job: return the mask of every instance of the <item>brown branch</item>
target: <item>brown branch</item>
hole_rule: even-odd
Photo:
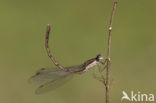
[[[56,62],[56,61],[52,55],[51,56],[50,50],[48,44],[49,40],[50,28],[51,30],[50,25],[51,24],[48,24],[46,32],[45,45],[46,50],[48,55],[51,60],[58,68],[64,70],[62,71],[77,73],[75,72],[65,68]]]
[[[111,40],[112,26],[113,21],[115,10],[116,10],[117,2],[118,1],[114,0],[114,3],[111,15],[109,29],[108,42],[107,54],[107,58],[106,71],[106,103],[109,103],[109,85],[110,87],[109,82],[109,75],[110,63],[110,59],[111,61],[110,56],[110,52],[111,44]]]

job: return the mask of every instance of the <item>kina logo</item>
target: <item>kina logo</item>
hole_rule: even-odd
[[[136,101],[140,102],[138,101],[144,101],[153,102],[154,100],[154,94],[151,93],[149,94],[142,93],[139,91],[135,93],[133,92],[135,91],[131,91],[128,95],[125,91],[122,91],[123,97],[122,95],[121,101],[128,100],[129,101],[133,101],[138,102]]]

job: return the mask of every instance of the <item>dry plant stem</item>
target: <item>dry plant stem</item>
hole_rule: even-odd
[[[52,55],[51,56],[50,50],[48,45],[49,39],[50,29],[50,25],[49,23],[46,31],[45,45],[46,50],[48,55],[51,60],[58,68],[63,70],[67,72],[74,72],[74,71],[70,71],[70,70],[65,68],[56,62],[56,61]],[[76,73],[77,72],[75,72],[75,73]]]
[[[109,28],[108,42],[107,54],[107,58],[106,71],[106,86],[105,84],[106,88],[106,103],[109,103],[109,86],[110,88],[109,80],[109,76],[110,62],[111,58],[110,60],[110,53],[111,43],[111,39],[112,25],[115,11],[116,10],[117,2],[118,1],[114,0],[114,3],[111,15],[110,23]]]

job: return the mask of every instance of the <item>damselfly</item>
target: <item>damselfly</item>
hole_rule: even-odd
[[[82,73],[86,71],[90,68],[95,66],[102,62],[103,57],[100,54],[96,56],[96,57],[86,61],[86,62],[82,63],[84,64],[68,67],[64,67],[67,69],[73,72],[63,71],[62,69],[56,68],[43,68],[37,71],[35,75],[30,78],[29,81],[31,83],[41,83],[43,84],[39,86],[36,90],[36,94],[40,94],[54,89],[57,87],[58,87],[63,83],[69,80],[73,74],[77,74]]]

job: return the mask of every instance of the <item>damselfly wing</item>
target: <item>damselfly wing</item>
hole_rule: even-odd
[[[34,84],[34,83],[37,84],[35,83],[39,84],[43,84],[41,85],[36,89],[35,93],[38,94],[39,94],[50,91],[60,86],[71,79],[72,79],[73,73],[69,72],[66,72],[60,69],[56,68],[43,68],[39,70],[38,70],[34,76],[33,76],[29,79],[29,83]],[[75,72],[76,71],[81,71],[82,69],[82,65],[75,65],[77,66],[65,67],[71,71]]]

